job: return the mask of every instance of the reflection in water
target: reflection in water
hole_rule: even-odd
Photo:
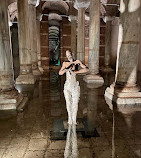
[[[115,136],[114,138],[115,130],[115,125],[114,114],[114,110],[113,113],[113,122],[112,135],[112,158],[115,158],[115,140],[114,142]]]
[[[77,158],[78,156],[77,140],[76,129],[76,125],[72,124],[74,125],[69,125],[68,130],[66,144],[64,154],[64,158]]]
[[[0,120],[7,120],[13,118],[15,118],[16,120],[17,112],[16,110],[0,110]]]
[[[87,118],[88,126],[88,130],[92,132],[95,128],[96,124],[97,109],[97,102],[98,104],[97,100],[98,102],[97,98],[98,94],[98,90],[96,89],[88,89],[87,104]]]
[[[127,127],[128,127],[128,131],[131,131],[132,129],[132,116],[133,116],[135,112],[134,111],[132,112],[128,114],[129,113],[125,114],[124,113],[124,117]]]
[[[113,118],[112,137],[112,158],[118,157],[122,156],[122,154],[127,157],[131,157],[135,156],[137,157],[141,157],[141,152],[140,147],[137,146],[138,141],[140,142],[139,138],[137,137],[135,133],[137,133],[140,129],[138,125],[138,121],[139,122],[137,118],[138,118],[138,114],[140,114],[141,108],[141,104],[134,104],[122,105],[118,105],[115,103],[114,103],[106,97],[105,98],[106,102],[109,106],[109,107],[113,112]],[[132,152],[127,149],[124,148],[128,146],[130,145]],[[120,126],[119,130],[117,130],[117,126],[118,127]],[[124,153],[121,152],[123,149]],[[121,119],[122,121],[122,122],[120,121]]]
[[[50,71],[50,100],[53,101],[59,101],[60,99],[60,91],[61,93],[60,86],[60,78],[58,72],[56,72]]]

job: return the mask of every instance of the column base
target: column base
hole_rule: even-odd
[[[16,84],[34,84],[36,80],[34,76],[32,75],[34,74],[29,73],[31,74],[23,74],[19,75],[17,79],[16,80]]]
[[[13,90],[8,91],[4,92],[1,92],[0,95],[0,110],[16,110],[18,106],[22,103],[23,104],[25,104],[25,102],[23,98],[24,98],[22,94],[20,93],[15,89]]]
[[[138,87],[128,88],[127,87],[123,89],[122,90],[120,86],[119,89],[117,85],[116,88],[114,84],[113,83],[110,87],[106,88],[105,93],[105,97],[106,97],[111,100],[118,105],[119,103],[120,105],[127,104],[140,104],[141,102],[141,92],[137,91],[138,89]]]
[[[114,70],[109,66],[104,66],[106,67],[102,67],[100,70],[103,72],[113,72]]]
[[[104,80],[100,75],[96,75],[90,74],[91,75],[87,75],[83,77],[83,80],[87,83],[87,87],[90,88],[98,88],[102,86],[104,84]]]
[[[140,103],[138,104],[117,104],[115,103],[111,100],[105,96],[105,100],[111,110],[114,110],[115,109],[124,114],[131,114],[137,111],[141,111],[141,104]]]

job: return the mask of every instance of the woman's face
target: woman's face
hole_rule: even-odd
[[[66,56],[70,62],[71,61],[72,61],[73,58],[72,57],[71,52],[67,51],[66,52]]]

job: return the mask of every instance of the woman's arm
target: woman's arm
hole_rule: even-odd
[[[75,71],[76,74],[81,73],[85,73],[89,71],[89,68],[85,65],[79,60],[75,61],[79,64],[80,64],[80,65],[82,69],[81,69],[77,71]]]
[[[64,75],[62,74],[66,73],[66,71],[67,71],[65,62],[63,62],[62,66],[59,72],[59,75]]]

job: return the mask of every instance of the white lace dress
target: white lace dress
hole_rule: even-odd
[[[80,88],[79,83],[76,79],[76,74],[73,72],[68,70],[66,73],[66,81],[64,85],[64,94],[66,102],[66,106],[68,113],[68,123],[71,124],[76,124],[77,113],[78,109],[78,104],[80,96]]]

